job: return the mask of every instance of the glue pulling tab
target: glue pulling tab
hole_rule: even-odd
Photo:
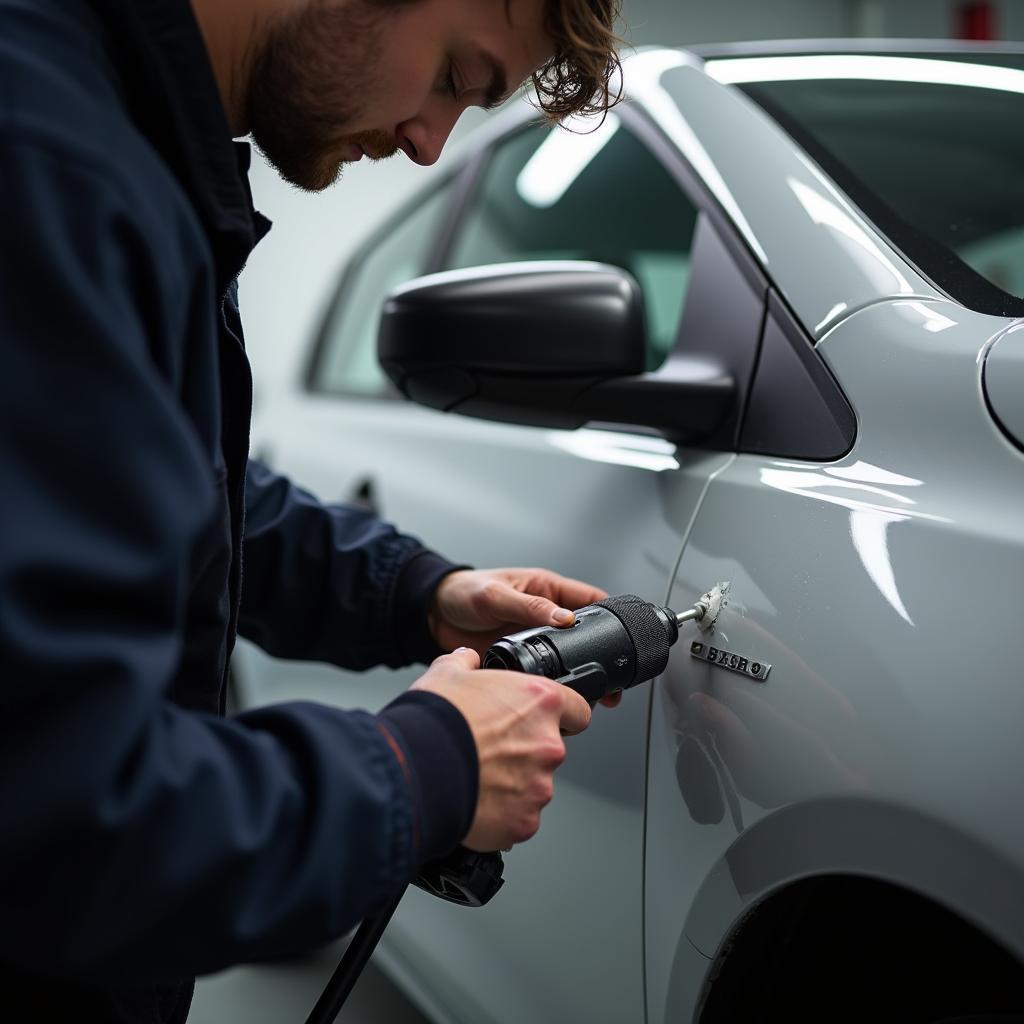
[[[677,614],[675,623],[679,626],[688,621],[696,621],[699,629],[704,633],[711,631],[715,625],[723,607],[727,602],[727,597],[730,586],[729,581],[724,581],[717,584],[701,596],[693,607]]]

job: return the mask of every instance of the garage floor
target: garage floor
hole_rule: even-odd
[[[337,965],[344,948],[340,943],[322,951],[315,956],[287,963],[237,968],[201,980],[197,986],[187,1024],[302,1024]],[[396,988],[371,959],[338,1019],[341,1024],[432,1024]]]

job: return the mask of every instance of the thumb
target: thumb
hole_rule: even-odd
[[[563,690],[563,699],[560,720],[560,728],[564,735],[577,735],[589,726],[592,714],[592,709],[589,703],[577,692],[566,686]]]
[[[411,685],[409,689],[431,689],[431,681],[438,682],[438,677],[454,671],[473,670],[479,668],[480,658],[477,652],[465,647],[460,647],[451,653],[439,656],[433,661],[426,672]]]
[[[439,656],[431,663],[429,671],[451,669],[477,669],[480,665],[480,655],[473,649],[466,647],[459,647],[450,653]]]

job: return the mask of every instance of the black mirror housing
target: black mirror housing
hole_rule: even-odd
[[[646,332],[643,297],[637,282],[621,268],[603,264],[572,261],[544,261],[489,266],[436,274],[414,280],[392,292],[384,304],[378,336],[378,355],[384,370],[404,395],[429,407],[485,418],[536,426],[572,428],[594,420],[651,426],[682,439],[717,426],[733,399],[735,390],[729,373],[711,359],[673,358],[656,374],[645,374]]]

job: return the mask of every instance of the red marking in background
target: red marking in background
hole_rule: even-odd
[[[964,2],[959,5],[956,12],[957,22],[957,37],[964,40],[979,41],[988,41],[997,39],[995,5],[987,0],[974,0],[974,2]]]

